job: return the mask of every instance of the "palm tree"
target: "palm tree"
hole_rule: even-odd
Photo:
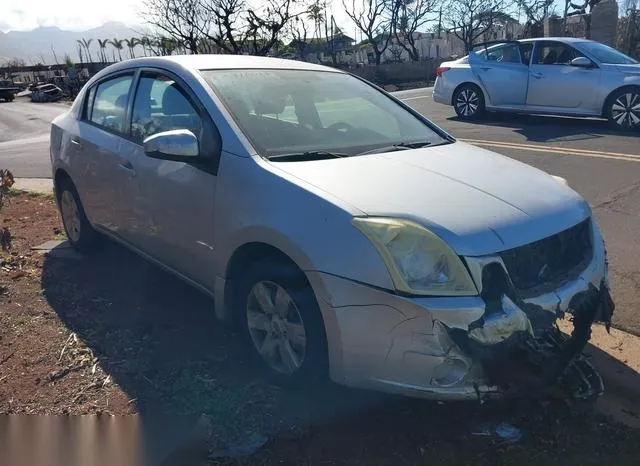
[[[84,39],[84,38],[79,41],[82,46],[85,49],[89,62],[93,62],[92,57],[90,51],[90,46],[93,40],[94,39]]]
[[[139,40],[139,44],[142,46],[145,57],[150,52],[151,44],[151,40],[148,36],[144,36]]]
[[[109,43],[109,39],[97,39],[99,45],[100,51],[101,59],[103,63],[107,62],[106,52],[106,48]]]
[[[140,41],[138,38],[134,37],[130,39],[124,39],[125,44],[129,50],[130,58],[135,58],[135,48],[138,44],[139,46]]]
[[[118,56],[120,61],[122,61],[122,57],[121,53],[123,49],[123,42],[125,41],[115,38],[110,40],[111,45],[118,51]]]
[[[83,51],[84,49],[81,41],[79,40],[77,40],[77,50],[79,58],[79,63],[83,63],[84,61]]]

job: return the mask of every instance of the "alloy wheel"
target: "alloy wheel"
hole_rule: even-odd
[[[457,110],[459,114],[465,117],[470,117],[474,115],[478,112],[480,105],[480,98],[475,90],[467,88],[460,91],[457,96],[455,104]]]
[[[611,110],[611,118],[619,126],[627,128],[634,128],[640,124],[640,94],[632,92],[628,92],[619,96],[612,105]]]
[[[260,281],[254,285],[248,296],[246,308],[247,325],[253,343],[260,356],[271,368],[281,374],[292,375],[302,366],[306,355],[307,345],[307,337],[303,320],[299,311],[293,299],[285,289],[276,283],[269,281]]]
[[[67,233],[71,241],[76,242],[80,241],[81,231],[81,223],[80,212],[76,201],[71,191],[65,190],[62,194],[60,199],[62,219]]]

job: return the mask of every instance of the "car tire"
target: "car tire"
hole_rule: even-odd
[[[484,96],[480,88],[472,84],[464,84],[455,91],[452,101],[455,112],[460,119],[467,120],[472,120],[477,118],[483,114],[485,110]]]
[[[76,251],[85,253],[95,249],[100,239],[97,233],[88,220],[78,193],[76,188],[72,181],[68,178],[62,180],[57,187],[56,191],[58,203],[63,225],[69,242]]]
[[[627,131],[632,130],[637,130],[640,126],[640,88],[629,87],[618,90],[609,97],[606,108],[606,116],[612,126],[618,129]]]
[[[324,381],[328,381],[328,359],[327,342],[323,319],[313,291],[302,272],[292,265],[269,261],[252,264],[244,273],[237,286],[235,315],[237,328],[243,337],[245,347],[249,349],[253,361],[270,381],[282,386],[305,387],[315,386]]]

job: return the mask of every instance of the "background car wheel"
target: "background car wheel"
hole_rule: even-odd
[[[326,337],[323,320],[314,294],[303,273],[291,265],[284,265],[267,262],[252,265],[243,275],[238,288],[237,299],[237,308],[239,329],[245,337],[246,344],[250,348],[254,359],[272,380],[281,385],[298,385],[308,382],[317,385],[319,381],[328,380],[328,366]]]
[[[453,104],[455,112],[459,118],[467,120],[475,119],[483,113],[485,109],[485,104],[482,92],[476,85],[466,84],[457,89],[453,97]]]
[[[64,179],[59,184],[57,188],[58,203],[63,224],[68,240],[75,249],[81,252],[87,252],[95,248],[99,240],[98,234],[90,224],[86,216],[77,191],[73,183],[68,179]]]
[[[612,125],[618,129],[627,130],[632,130],[640,128],[640,88],[626,88],[618,91],[609,98],[608,102],[607,117]]]

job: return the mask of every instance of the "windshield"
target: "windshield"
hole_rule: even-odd
[[[578,46],[587,53],[591,55],[600,62],[606,64],[614,64],[618,65],[627,64],[637,64],[639,62],[613,48],[597,42],[581,42]]]
[[[333,72],[273,69],[246,69],[242,70],[212,70],[200,71],[226,106],[243,132],[261,155],[270,156],[294,153],[324,151],[350,156],[393,145],[424,142],[426,146],[448,142],[426,124],[375,88],[348,74]]]

